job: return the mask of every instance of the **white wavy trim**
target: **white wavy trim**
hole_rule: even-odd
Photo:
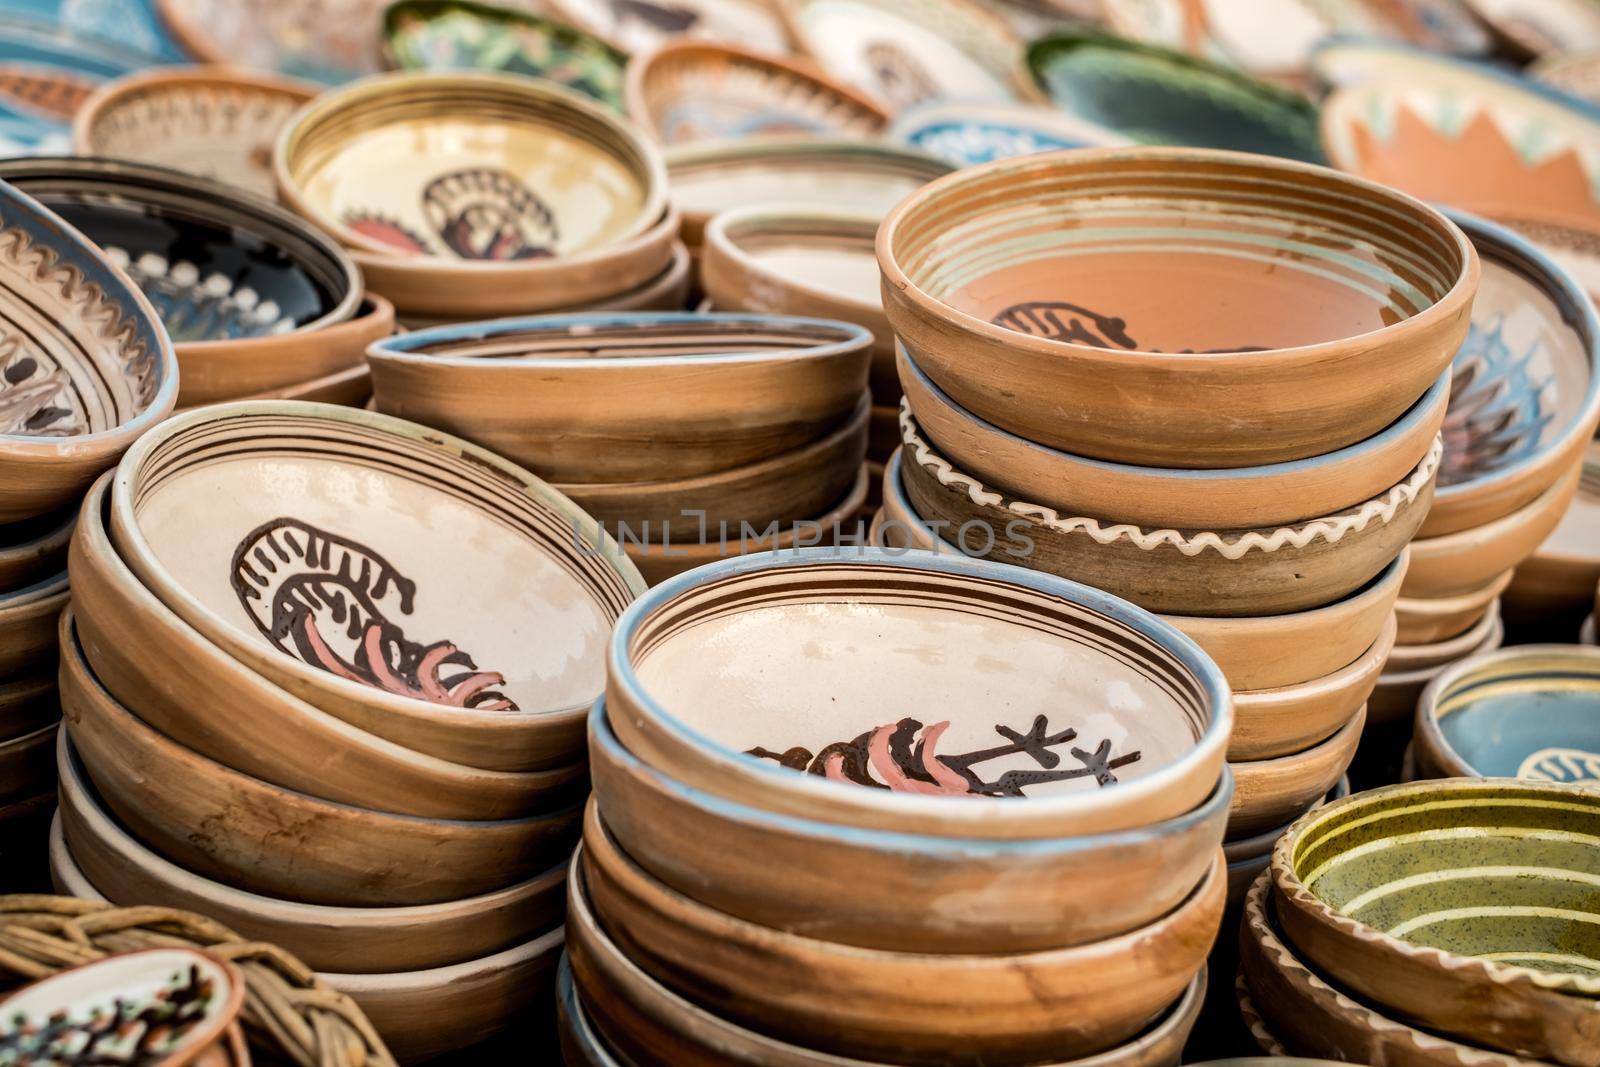
[[[1271,1033],[1253,1002],[1244,974],[1241,970],[1235,977],[1235,994],[1241,1017],[1251,1037],[1265,1054],[1271,1057],[1289,1057],[1291,1053],[1276,1036]]]

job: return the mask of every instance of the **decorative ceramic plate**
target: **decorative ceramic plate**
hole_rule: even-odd
[[[554,80],[620,110],[623,105],[623,73],[628,57],[599,38],[572,27],[531,14],[467,0],[399,0],[384,13],[385,44],[389,58],[398,69],[430,71],[496,71]]]
[[[61,36],[46,24],[18,20],[0,12],[0,156],[65,152],[70,149],[70,126],[74,115],[100,83],[126,74],[149,62],[149,57],[94,38],[72,39]]]
[[[910,109],[897,117],[890,129],[890,138],[945,160],[958,167],[1053,150],[1129,143],[1127,136],[1051,107],[934,103]]]
[[[1600,49],[1600,7],[1591,0],[1463,0],[1466,4],[1506,42],[1526,55],[1540,56],[1556,53],[1594,52]]]
[[[761,136],[872,137],[882,133],[889,116],[867,95],[819,74],[807,65],[729,45],[679,40],[634,59],[627,73],[627,109],[630,117],[646,127],[661,143],[671,145],[697,141],[738,140]]]
[[[7,0],[6,17],[38,23],[54,37],[70,41],[74,49],[99,46],[144,56],[144,64],[188,62],[192,59],[171,36],[157,9],[157,0]]]
[[[378,71],[381,16],[388,0],[340,0],[336,4],[317,0],[274,0],[268,4],[254,0],[155,0],[163,20],[186,51],[205,62],[230,63],[292,75],[324,83],[337,83]]]
[[[768,52],[783,53],[789,50],[789,37],[782,23],[766,0],[545,0],[552,13],[604,39],[626,53],[644,52],[672,38],[683,36],[733,43]]]
[[[1036,41],[1028,47],[1027,60],[1034,75],[1058,108],[1082,120],[1119,133],[1135,141],[1231,149],[1318,162],[1323,158],[1317,143],[1315,107],[1302,96],[1253,79],[1237,71],[1180,53],[1108,36],[1066,33]]]
[[[1021,68],[1021,44],[1004,22],[973,0],[779,0],[779,6],[795,39],[827,72],[876,96],[894,113],[916,103],[942,99],[1006,103],[1034,93]]]

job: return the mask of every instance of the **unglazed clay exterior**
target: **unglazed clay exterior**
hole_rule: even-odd
[[[1290,821],[1331,790],[1344,775],[1355,755],[1366,721],[1366,709],[1363,704],[1341,728],[1325,740],[1302,751],[1273,758],[1229,763],[1237,783],[1227,831],[1228,839],[1249,837]]]

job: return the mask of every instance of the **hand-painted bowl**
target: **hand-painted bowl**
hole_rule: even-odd
[[[1130,139],[1119,133],[1047,106],[933,102],[908,109],[897,115],[889,131],[889,138],[960,167],[1053,150],[1124,144]]]
[[[0,526],[0,597],[59,573],[64,569],[66,551],[76,519],[76,507],[70,507],[63,510]]]
[[[63,571],[0,596],[0,680],[6,680],[46,668],[55,657],[58,639],[56,633],[57,618],[70,599],[68,575]]]
[[[171,413],[176,399],[178,371],[171,344],[150,301],[78,231],[30,197],[0,181],[0,368],[0,522],[13,523],[67,506],[141,434]]]
[[[270,199],[274,193],[271,158],[273,143],[296,110],[314,96],[319,86],[224,65],[147,69],[104,84],[83,104],[73,120],[73,150],[76,155],[103,157],[174,168],[231,185]]]
[[[522,318],[417,331],[378,342],[369,351],[378,410],[468,438],[555,482],[671,481],[728,469],[801,446],[848,416],[865,389],[869,335],[864,328],[840,322],[790,317],[677,312]]]
[[[1228,751],[1229,759],[1237,762],[1270,760],[1302,752],[1325,741],[1352,720],[1363,709],[1395,647],[1396,625],[1386,618],[1380,635],[1355,660],[1326,675],[1293,685],[1261,690],[1235,690],[1235,725]]]
[[[696,997],[705,1008],[758,1031],[834,1054],[919,1064],[964,1065],[1037,1062],[1091,1054],[1132,1039],[1179,997],[1201,969],[1220,920],[1224,895],[1223,865],[1219,849],[1203,882],[1174,910],[1142,929],[1085,945],[1027,953],[938,954],[871,950],[782,932],[737,919],[687,898],[651,877],[619,849],[591,803],[576,869],[597,921],[639,967],[670,989]]]
[[[13,5],[0,15],[0,150],[7,156],[70,151],[70,125],[75,112],[99,85],[152,62],[151,55],[106,38],[93,23],[115,21],[95,18],[87,13],[73,24],[46,16],[41,18],[17,11]]]
[[[1182,815],[1200,805],[1215,789],[1233,716],[1226,683],[1213,663],[1176,630],[1114,596],[1020,568],[947,556],[895,555],[866,548],[773,552],[725,561],[660,585],[632,605],[613,632],[607,689],[610,720],[622,745],[655,769],[719,797],[780,813],[851,826],[965,837],[1024,839],[1131,829]],[[1060,713],[1063,699],[1084,714]]]
[[[1084,456],[1146,466],[1235,467],[1292,461],[1339,449],[1383,432],[1439,379],[1465,336],[1479,271],[1476,252],[1457,226],[1428,206],[1379,186],[1309,165],[1218,151],[1140,148],[1049,153],[970,168],[925,185],[886,216],[876,238],[885,314],[915,363],[962,408],[1025,439]],[[1215,298],[1197,303],[1185,295],[1204,290]]]
[[[728,42],[779,54],[789,50],[789,37],[781,21],[768,0],[585,0],[548,0],[552,14],[605,39],[625,53],[642,53],[679,37]]]
[[[264,5],[251,0],[154,0],[162,21],[190,56],[207,63],[228,63],[287,74],[323,83],[337,83],[379,70],[379,19],[388,0],[343,0],[332,7],[315,0],[282,0]]]
[[[1300,752],[1268,759],[1229,763],[1237,784],[1227,830],[1228,839],[1250,837],[1291,820],[1332,789],[1346,773],[1355,755],[1366,721],[1366,709],[1364,704],[1340,729],[1321,742]]]
[[[1507,569],[1480,588],[1455,596],[1439,598],[1398,598],[1394,605],[1399,628],[1397,643],[1403,645],[1429,644],[1454,638],[1474,627],[1500,598],[1512,579],[1513,571]]]
[[[1304,817],[1279,841],[1271,872],[1278,917],[1289,944],[1332,982],[1426,1030],[1457,1036],[1475,1045],[1586,1067],[1600,1061],[1600,914],[1593,885],[1600,868],[1600,791],[1563,784],[1459,779],[1387,787],[1350,797]]]

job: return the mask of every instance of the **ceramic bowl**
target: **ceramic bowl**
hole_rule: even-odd
[[[1495,577],[1486,586],[1457,596],[1433,599],[1400,597],[1394,604],[1399,627],[1397,643],[1401,645],[1417,645],[1430,644],[1456,637],[1470,629],[1480,621],[1512,581],[1513,571],[1508,570]]]
[[[6,680],[47,667],[55,655],[57,644],[56,625],[58,616],[69,601],[70,591],[67,573],[61,572],[50,577],[0,596],[0,680]]]
[[[590,719],[591,766],[597,802],[609,832],[633,861],[677,892],[748,922],[803,936],[886,951],[953,953],[1018,953],[1087,943],[1135,930],[1174,909],[1200,883],[1215,858],[1230,803],[1232,784],[1228,775],[1199,807],[1164,822],[1123,832],[1028,841],[995,841],[855,829],[795,816],[773,814],[681,784],[635,758],[616,738],[601,702]],[[865,882],[849,874],[865,868],[875,873]]]
[[[78,110],[73,121],[73,150],[76,155],[112,158],[168,167],[220,181],[270,199],[275,191],[270,164],[273,142],[296,110],[316,94],[316,85],[225,65],[147,69],[104,84]]]
[[[323,405],[263,402],[210,407],[170,420],[129,452],[111,487],[111,531],[118,553],[146,587],[207,639],[250,671],[363,730],[444,758],[483,761],[500,769],[537,756],[505,747],[549,730],[572,736],[602,685],[604,639],[617,615],[644,587],[637,572],[594,521],[529,473],[475,446],[388,416]],[[453,592],[418,584],[448,562]],[[471,590],[496,592],[489,602]]]
[[[1367,717],[1363,705],[1346,723],[1325,740],[1300,752],[1269,759],[1229,763],[1237,782],[1227,830],[1228,839],[1252,836],[1291,820],[1332,789],[1344,775],[1355,755]]]
[[[1020,437],[969,412],[936,385],[902,346],[897,351],[897,370],[911,410],[928,441],[951,462],[999,493],[1063,513],[1141,526],[1186,529],[1232,529],[1289,524],[1336,513],[1380,495],[1401,480],[1424,459],[1438,436],[1452,392],[1450,374],[1441,375],[1401,418],[1372,437],[1308,459],[1253,467],[1194,469],[1136,466],[1070,454]]]
[[[1043,1061],[1092,1054],[1134,1037],[1180,996],[1202,966],[1222,913],[1224,886],[1219,852],[1203,882],[1175,909],[1145,928],[1091,944],[1032,953],[948,955],[870,950],[772,930],[701,905],[656,881],[618,849],[591,803],[577,867],[597,922],[644,971],[679,993],[691,991],[704,1007],[752,1029],[838,1055],[921,1063],[964,1064]]]
[[[1260,76],[1290,83],[1303,79],[1315,44],[1339,32],[1377,37],[1389,29],[1376,5],[1354,4],[1321,5],[1297,2],[1261,8],[1223,3],[1184,4],[1179,0],[1156,0],[1152,3],[1105,5],[1106,21],[1112,31],[1134,40],[1186,51]],[[1381,8],[1384,13],[1406,5],[1389,3]]]
[[[916,364],[962,408],[1023,438],[1080,455],[1148,466],[1235,467],[1292,461],[1340,449],[1379,433],[1404,415],[1442,374],[1466,333],[1479,271],[1476,253],[1460,229],[1432,208],[1380,186],[1300,163],[1209,151],[1140,147],[1049,153],[970,168],[924,186],[885,217],[877,238],[885,315]],[[1228,314],[1173,313],[1198,306],[1178,296],[1197,287],[1228,293]],[[1326,316],[1283,315],[1312,301]],[[1352,255],[1368,266],[1349,274]]]
[[[64,566],[66,551],[76,519],[76,507],[69,508],[0,526],[0,597],[61,572]]]
[[[641,53],[681,36],[740,44],[778,54],[789,50],[789,35],[771,5],[764,0],[649,0],[618,4],[608,0],[549,0],[553,15],[602,37],[624,52]]]
[[[364,406],[371,397],[370,372],[365,363],[321,377],[235,398],[239,401],[280,400],[294,400],[351,407]],[[186,414],[196,408],[180,408],[177,414]]]
[[[544,78],[585,94],[617,110],[622,110],[626,55],[604,41],[573,26],[523,10],[461,0],[399,0],[383,12],[384,51],[391,65],[401,70],[444,71],[490,71]]]
[[[1440,664],[1406,672],[1386,672],[1381,675],[1369,701],[1369,721],[1376,726],[1397,726],[1403,724],[1408,733],[1421,695],[1429,683],[1449,665]],[[1481,643],[1461,658],[1466,659],[1500,648],[1505,636],[1504,624],[1496,620]]]
[[[58,722],[49,722],[17,737],[0,742],[0,804],[10,804],[49,791],[55,783],[54,752]]]
[[[13,338],[0,359],[0,523],[16,522],[66,507],[144,431],[170,414],[176,399],[178,371],[171,345],[155,311],[144,295],[73,227],[10,184],[0,183],[0,272],[10,296],[0,300],[0,331]],[[21,334],[30,338],[25,347],[14,339]]]
[[[1395,647],[1396,627],[1392,620],[1386,620],[1378,637],[1357,659],[1329,674],[1299,684],[1270,689],[1247,691],[1235,690],[1235,724],[1228,751],[1229,759],[1236,762],[1267,761],[1303,752],[1333,736],[1363,709]]]
[[[1559,55],[1566,53],[1591,53],[1600,50],[1600,14],[1587,4],[1565,0],[1534,2],[1527,0],[1463,0],[1466,6],[1493,30],[1503,45],[1523,56]]]
[[[725,561],[660,585],[632,605],[613,633],[606,690],[611,722],[621,743],[647,764],[695,788],[771,811],[853,826],[987,839],[1023,839],[1130,829],[1175,817],[1198,807],[1215,788],[1232,719],[1225,680],[1198,648],[1166,624],[1107,594],[1015,567],[943,556],[860,550],[777,551]],[[1080,721],[1053,714],[1065,693],[1094,710]],[[960,710],[1004,701],[1004,722]],[[745,651],[732,665],[707,650],[735,645]],[[772,677],[788,678],[782,692],[768,692]],[[816,647],[827,648],[827,668],[819,671]],[[1104,693],[1119,693],[1114,711]]]
[[[1600,948],[1593,891],[1587,885],[1600,861],[1600,792],[1559,784],[1458,779],[1393,786],[1354,796],[1304,817],[1277,844],[1271,871],[1278,916],[1288,942],[1331,981],[1425,1029],[1531,1057],[1588,1067],[1600,1059]]]
[[[1452,638],[1432,643],[1405,645],[1396,644],[1383,669],[1389,674],[1403,674],[1453,663],[1469,655],[1503,625],[1498,602],[1492,602],[1482,618],[1465,632]]]
[[[615,1045],[628,1058],[616,1060],[617,1067],[664,1057],[680,1067],[729,1067],[743,1065],[770,1067],[874,1067],[870,1064],[787,1043],[742,1027],[683,998],[651,977],[622,951],[595,919],[579,873],[571,880],[568,937],[570,989],[558,988],[559,1009],[568,1015],[568,1024],[594,1022],[585,1049]],[[1103,1053],[1042,1067],[1173,1067],[1202,1007],[1207,975],[1203,968],[1177,1000],[1134,1040]]]
[[[1008,498],[959,470],[928,444],[908,409],[902,411],[903,454],[900,476],[916,513],[954,533],[943,535],[967,552],[1082,581],[1132,601],[1149,610],[1175,615],[1255,616],[1302,611],[1335,602],[1365,586],[1402,553],[1426,514],[1442,449],[1439,443],[1402,482],[1354,508],[1297,525],[1255,529],[1187,532],[1169,528],[1146,528],[1062,514],[1032,503]]]
[[[1524,645],[1452,663],[1432,681],[1419,702],[1413,746],[1418,773],[1427,777],[1489,777],[1589,783],[1600,777],[1600,650],[1562,645]]]
[[[865,389],[869,333],[857,326],[817,319],[680,312],[664,314],[602,314],[516,319],[419,331],[381,341],[369,350],[379,410],[460,434],[556,482],[673,481],[749,464],[802,446],[849,416]]]
[[[1600,441],[1595,442],[1585,455],[1578,491],[1556,527],[1533,554],[1519,563],[1503,598],[1507,616],[1525,627],[1528,622],[1556,622],[1567,624],[1582,618],[1592,605],[1590,589],[1600,582]]]
[[[1128,143],[1128,137],[1048,106],[933,102],[908,109],[895,116],[888,135],[891,139],[944,160],[957,168],[1046,151]]]
[[[189,56],[208,63],[227,63],[288,74],[325,83],[337,83],[378,70],[378,30],[386,0],[349,0],[330,9],[312,0],[295,0],[263,6],[244,0],[152,0],[162,22]],[[316,33],[306,32],[313,25]]]
[[[627,68],[627,114],[662,144],[673,145],[709,141],[738,140],[772,135],[871,138],[884,132],[889,114],[869,95],[819,73],[813,66],[736,45],[680,39],[637,57]]]
[[[136,1062],[154,1067],[248,1067],[250,1061],[237,1024],[246,994],[245,980],[235,965],[217,956],[187,948],[166,947],[118,953],[64,970],[26,986],[2,1000],[5,1023],[0,1026],[0,1041],[24,1063]]]
[[[13,740],[58,720],[60,716],[59,701],[56,694],[55,665],[50,664],[35,675],[0,682],[0,742]]]
[[[1527,67],[1527,75],[1542,84],[1592,103],[1600,102],[1600,66],[1596,62],[1594,53],[1581,51],[1573,54],[1556,53],[1540,59]]]

